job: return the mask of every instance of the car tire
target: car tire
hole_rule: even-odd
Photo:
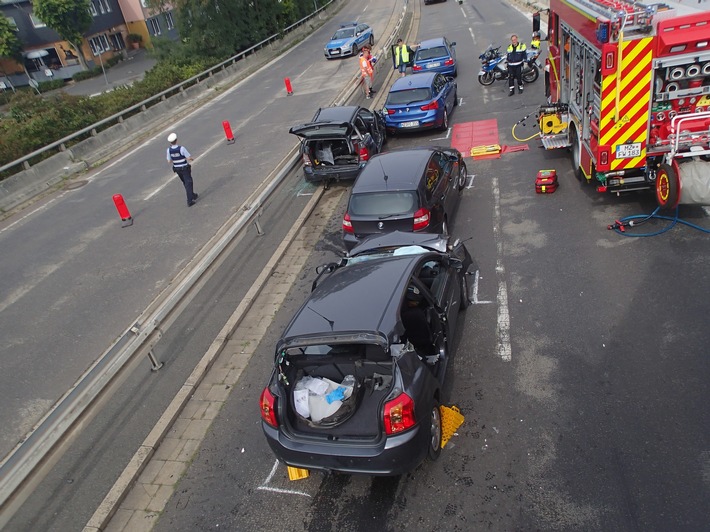
[[[467,175],[467,167],[466,165],[463,161],[460,166],[459,175],[458,190],[461,191],[464,189],[466,183]]]
[[[443,223],[442,221],[441,233],[445,235],[449,235],[449,230],[447,217],[446,219],[445,217]]]
[[[371,48],[374,44],[374,36],[371,34],[369,38],[369,45]]]
[[[454,107],[457,106],[458,106],[458,101],[457,90],[454,94]]]
[[[431,461],[436,461],[439,457],[441,453],[442,431],[442,420],[439,402],[436,398],[433,398],[430,410],[430,431],[428,443],[428,459]]]
[[[456,68],[453,73],[453,77],[456,78],[458,76],[458,72],[457,68]]]
[[[351,51],[352,55],[355,56],[357,55],[359,50],[357,44],[353,44]]]
[[[447,131],[449,126],[448,113],[446,109],[444,107],[442,122],[442,124],[440,128],[442,131]]]

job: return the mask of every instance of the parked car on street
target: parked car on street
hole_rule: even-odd
[[[370,157],[380,152],[386,140],[384,120],[379,112],[374,112],[360,106],[336,106],[319,109],[310,123],[294,126],[288,131],[301,139],[301,150],[305,179],[311,182],[325,182],[355,179]]]
[[[456,42],[449,42],[446,36],[422,41],[417,49],[414,57],[412,69],[414,73],[427,71],[434,72],[438,72],[456,77],[458,73],[455,48]]]
[[[364,239],[372,235],[397,231],[404,231],[448,234],[467,176],[467,169],[461,153],[453,148],[435,148],[422,147],[411,149],[390,151],[373,157],[360,174],[352,187],[346,211],[343,218],[343,240],[346,248],[351,249]]]
[[[445,235],[393,233],[368,240],[349,256],[338,262],[320,266],[318,282],[307,300],[288,324],[276,346],[274,368],[260,399],[262,426],[267,442],[279,460],[290,467],[374,475],[399,475],[415,469],[427,456],[434,461],[441,452],[442,430],[440,404],[457,323],[457,313],[469,304],[468,277],[474,266],[470,254],[462,243],[451,244]]]
[[[395,134],[407,131],[415,131],[436,128],[445,131],[449,126],[449,117],[457,103],[457,85],[455,80],[451,77],[436,73],[420,73],[399,78],[393,84],[388,94],[382,111],[388,133]]]
[[[334,34],[330,40],[325,46],[324,51],[325,57],[328,59],[339,57],[352,56],[357,55],[360,49],[366,45],[373,46],[374,42],[374,36],[372,28],[364,23],[350,22],[341,25],[339,29]]]

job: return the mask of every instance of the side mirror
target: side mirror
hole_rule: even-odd
[[[357,37],[361,36],[362,32],[356,32],[356,37]]]
[[[540,11],[533,13],[532,20],[533,33],[534,32],[539,32],[540,30]]]
[[[312,284],[311,291],[314,291],[317,286],[318,282],[322,275],[328,273],[332,273],[338,267],[338,263],[329,263],[327,264],[321,265],[316,268],[317,277],[314,280]]]
[[[452,47],[453,46],[456,46],[457,43],[454,41],[450,43]]]

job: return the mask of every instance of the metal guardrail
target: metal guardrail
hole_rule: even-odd
[[[268,198],[300,161],[297,143],[276,168],[274,178],[248,205],[238,219],[231,224],[207,252],[167,295],[162,294],[155,300],[161,302],[146,316],[142,316],[118,338],[79,379],[72,387],[36,425],[26,439],[0,462],[0,515],[6,509],[23,485],[37,470],[77,422],[112,383],[124,367],[142,353],[148,353],[154,370],[160,367],[152,355],[152,349],[163,335],[161,327],[170,324],[173,311],[180,308],[189,292],[202,278],[212,265],[243,229],[252,222]],[[341,105],[350,99],[357,90],[358,84],[348,83],[331,104]],[[407,0],[405,0],[403,10],[394,29],[385,42],[383,50],[388,50],[403,23],[407,9]],[[4,520],[0,519],[0,529]],[[359,79],[359,73],[353,79]]]
[[[287,27],[281,32],[273,35],[232,57],[200,73],[151,97],[76,132],[0,167],[0,173],[20,165],[26,170],[30,168],[30,160],[46,152],[58,149],[62,152],[66,150],[66,144],[73,140],[88,134],[95,136],[100,128],[123,120],[124,116],[133,114],[137,111],[144,111],[152,104],[156,104],[164,100],[170,95],[183,90],[187,87],[200,82],[217,72],[235,64],[240,60],[257,51],[267,45],[279,40],[285,35],[317,16],[336,0],[329,0],[328,2],[309,15]]]

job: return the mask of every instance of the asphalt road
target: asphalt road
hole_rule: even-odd
[[[307,479],[289,482],[284,466],[277,466],[261,432],[257,401],[270,373],[274,345],[280,333],[309,290],[314,266],[337,257],[340,247],[340,212],[331,220],[328,231],[250,363],[162,515],[155,530],[298,530],[319,531],[400,530],[599,530],[690,531],[707,530],[710,480],[710,416],[707,410],[708,348],[709,236],[682,225],[653,238],[625,238],[605,228],[622,216],[652,211],[652,199],[639,194],[618,198],[600,194],[574,180],[567,152],[544,152],[533,139],[527,151],[505,154],[499,159],[472,162],[468,169],[473,176],[453,225],[453,234],[466,239],[480,266],[479,303],[465,311],[444,401],[458,405],[467,418],[436,463],[426,463],[403,477],[379,478],[313,473]],[[517,144],[509,132],[512,125],[544,101],[542,82],[527,87],[525,94],[509,98],[503,82],[484,89],[476,81],[479,54],[491,41],[501,44],[508,33],[530,34],[529,22],[506,3],[445,3],[423,6],[419,39],[442,34],[458,42],[460,105],[451,117],[453,123],[497,118],[501,144]],[[536,170],[556,167],[562,184],[553,196],[533,193]],[[448,143],[434,134],[390,139],[389,148]],[[681,208],[680,217],[709,228],[710,217],[704,208]]]
[[[378,40],[393,14],[401,11],[400,1],[346,4],[334,19],[293,49],[252,76],[230,87],[211,103],[86,176],[85,184],[43,200],[0,225],[0,242],[8,252],[0,266],[0,328],[2,332],[0,386],[4,406],[0,413],[0,452],[7,453],[77,378],[136,318],[240,206],[298,140],[287,133],[289,125],[310,120],[318,105],[327,105],[357,70],[356,59],[325,62],[321,47],[342,20],[357,20],[366,8]],[[226,260],[220,270],[155,348],[155,355],[167,365],[157,375],[149,372],[147,362],[140,363],[98,418],[94,419],[8,525],[9,530],[74,530],[83,526],[241,299],[307,201],[308,186],[294,176],[265,208],[262,222],[267,235],[258,238],[253,230]],[[184,191],[165,160],[166,136],[172,129],[197,159],[192,170],[200,200],[195,207],[186,208]],[[136,223],[123,230],[110,197],[122,192]],[[225,144],[221,123],[229,119],[237,138],[234,145]],[[287,97],[282,78],[290,76],[295,94]]]

